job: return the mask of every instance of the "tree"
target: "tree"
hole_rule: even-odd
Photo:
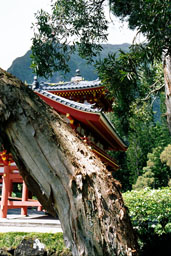
[[[148,158],[148,153],[152,152],[154,148],[159,146],[159,142],[165,141],[166,142],[164,146],[168,143],[169,134],[164,114],[166,111],[164,101],[164,82],[162,66],[160,62],[149,63],[149,62],[145,63],[144,59],[139,51],[135,52],[131,51],[127,53],[122,52],[117,59],[113,54],[96,64],[101,78],[111,94],[116,99],[113,105],[113,111],[115,112],[110,114],[111,121],[114,123],[116,128],[129,143],[128,150],[124,154],[119,152],[112,152],[113,156],[118,162],[121,167],[114,175],[122,184],[123,191],[132,189],[132,184],[135,184],[138,177],[144,173],[143,169],[146,165]],[[165,179],[167,185],[167,171],[159,183],[157,180],[157,185],[163,185],[163,178]],[[145,174],[145,179],[149,178],[149,174]],[[154,113],[157,106],[157,114]]]
[[[129,219],[127,210],[124,206],[123,200],[116,181],[112,177],[111,173],[107,170],[101,162],[67,125],[59,115],[49,107],[32,91],[10,74],[0,69],[0,150],[4,148],[11,152],[16,163],[28,187],[34,193],[45,208],[53,215],[58,215],[60,220],[64,235],[64,239],[67,247],[71,248],[73,255],[107,255],[114,255],[121,256],[138,255],[136,239]]]
[[[113,110],[115,115],[118,119],[117,129],[121,132],[122,136],[128,137],[129,130],[131,129],[135,131],[135,123],[131,125],[132,121],[131,118],[133,117],[138,120],[144,119],[143,122],[147,120],[147,113],[145,113],[143,103],[147,102],[147,105],[153,105],[153,101],[163,88],[164,86],[164,80],[161,74],[161,64],[156,61],[153,63],[144,59],[144,54],[142,51],[141,46],[136,46],[130,47],[130,51],[126,53],[120,50],[120,54],[117,58],[115,54],[111,54],[107,57],[102,60],[96,62],[96,67],[98,71],[99,76],[102,82],[107,88],[110,94],[114,99]],[[135,117],[137,113],[139,116]],[[150,106],[149,109],[153,109]],[[150,110],[146,111],[150,113]]]
[[[127,19],[128,22],[131,29],[137,28],[139,32],[144,34],[147,38],[147,43],[144,48],[144,51],[147,52],[146,58],[151,59],[157,58],[159,59],[163,58],[165,84],[166,102],[167,112],[166,112],[169,130],[171,134],[171,11],[170,13],[171,6],[171,2],[168,0],[164,1],[156,0],[150,0],[146,1],[140,0],[139,1],[133,0],[129,1],[123,0],[110,0],[110,8],[112,12],[123,20]]]
[[[105,20],[104,11],[102,7],[104,1],[90,1],[60,0],[58,1],[52,1],[51,10],[52,10],[51,14],[42,10],[39,11],[36,15],[37,22],[33,24],[34,32],[32,55],[33,60],[32,67],[38,75],[47,77],[55,71],[63,70],[67,72],[69,71],[68,62],[72,53],[77,49],[80,56],[90,61],[102,48],[98,43],[107,38],[107,28],[107,21]]]
[[[33,54],[33,67],[36,71],[38,75],[47,75],[61,68],[62,69],[68,71],[67,59],[76,46],[81,56],[91,61],[100,49],[98,43],[107,38],[107,26],[108,24],[104,14],[104,7],[107,2],[107,4],[111,13],[121,18],[121,20],[127,20],[131,29],[136,29],[147,37],[147,43],[141,47],[144,59],[152,61],[155,57],[159,59],[163,58],[165,83],[166,100],[167,112],[166,112],[169,129],[171,133],[171,56],[171,12],[170,14],[171,4],[170,0],[161,1],[159,0],[129,0],[131,1],[123,0],[98,0],[91,0],[87,1],[83,0],[56,0],[52,2],[52,14],[50,14],[41,10],[36,16],[37,22],[34,27],[35,31],[32,50]],[[65,59],[64,54],[67,55]]]
[[[147,165],[142,168],[141,176],[139,176],[136,182],[133,186],[134,189],[139,189],[147,187],[156,188],[167,186],[171,177],[169,165],[166,163],[169,163],[169,144],[171,141],[171,137],[169,137],[169,132],[167,128],[166,130],[166,126],[162,125],[162,123],[158,123],[151,131],[151,135],[149,137],[153,137],[153,141],[151,149],[147,155],[148,160],[146,164]]]
[[[163,162],[166,162],[166,165],[171,168],[171,144],[169,144],[163,151],[160,156],[160,160]]]

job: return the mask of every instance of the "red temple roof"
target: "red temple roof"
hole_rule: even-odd
[[[92,129],[104,140],[108,147],[108,149],[113,150],[120,151],[118,150],[124,151],[128,148],[127,147],[116,131],[114,127],[111,123],[107,118],[103,112],[96,108],[93,108],[90,104],[88,105],[69,100],[59,96],[57,96],[49,92],[39,89],[35,90],[35,92],[49,105],[62,114],[70,114],[73,119],[75,119],[84,124],[91,129]]]
[[[103,86],[99,80],[91,81],[77,80],[79,81],[73,81],[61,83],[40,83],[39,86],[40,89],[48,91],[54,94],[65,98],[84,103],[86,101],[92,104],[93,103],[97,105],[95,106],[102,108],[104,112],[105,111],[111,111],[112,109],[112,104],[113,100],[109,99],[109,97],[107,97],[107,91],[105,87]]]
[[[109,99],[106,88],[100,83],[102,82],[98,80],[92,81],[85,81],[79,76],[75,76],[70,82],[48,83],[44,82],[38,83],[37,78],[33,83],[31,87],[34,89],[35,93],[41,97],[46,103],[52,107],[58,112],[63,115],[65,115],[72,128],[74,128],[78,134],[87,144],[91,146],[92,151],[94,151],[108,167],[116,170],[120,167],[116,163],[106,152],[107,150],[122,151],[127,151],[127,146],[118,134],[116,130],[112,124],[105,115],[103,111],[112,111],[112,104],[113,100]]]

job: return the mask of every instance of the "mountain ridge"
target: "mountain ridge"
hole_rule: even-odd
[[[65,75],[61,72],[55,72],[51,78],[47,79],[46,79],[42,77],[39,78],[39,80],[51,82],[68,81],[75,75],[75,71],[76,69],[80,69],[81,74],[84,78],[86,80],[94,80],[98,77],[94,67],[92,64],[87,64],[85,60],[78,56],[77,52],[73,54],[72,53],[70,61],[68,63],[70,68],[70,72]],[[17,58],[13,61],[11,66],[6,70],[24,82],[31,83],[32,83],[35,75],[30,67],[31,63],[31,57],[30,59],[31,51],[32,50],[28,50],[23,56]],[[118,53],[120,49],[124,51],[128,51],[130,44],[126,43],[122,43],[124,44],[104,44],[102,45],[103,49],[100,54],[99,57],[102,59],[106,57],[110,53]]]

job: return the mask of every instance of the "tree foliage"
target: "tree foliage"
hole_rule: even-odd
[[[160,156],[163,150],[164,149],[160,146],[153,148],[152,152],[147,154],[148,159],[146,167],[143,168],[143,174],[140,176],[138,178],[135,185],[133,185],[133,188],[136,189],[141,189],[147,187],[156,188],[160,187],[167,186],[170,178],[171,178],[170,171],[170,169],[164,164],[160,161]]]
[[[170,18],[170,1],[160,1],[156,0],[144,1],[141,0],[137,1],[133,0],[129,1],[121,0],[100,1],[94,0],[89,1],[81,0],[57,0],[52,2],[51,9],[52,13],[50,14],[41,10],[36,15],[37,22],[34,26],[35,32],[33,40],[32,52],[33,62],[32,66],[36,71],[38,75],[43,75],[47,76],[58,70],[63,70],[68,71],[68,61],[72,52],[77,49],[80,56],[90,61],[97,53],[101,48],[98,43],[107,38],[107,27],[108,23],[104,13],[104,6],[107,4],[111,13],[115,14],[122,19],[127,19],[131,29],[136,28],[141,32],[147,36],[148,42],[143,45],[132,45],[129,55],[121,51],[120,58],[116,60],[115,55],[110,55],[103,61],[98,61],[97,68],[106,85],[113,86],[112,94],[117,100],[118,106],[115,106],[115,113],[120,112],[124,130],[128,126],[129,110],[130,103],[135,96],[142,96],[144,87],[141,90],[140,71],[146,68],[148,77],[151,77],[148,64],[156,58],[161,58],[163,51],[168,54],[170,50],[170,38],[169,34]]]
[[[142,255],[170,255],[164,253],[164,248],[162,248],[162,244],[165,240],[169,241],[171,233],[171,188],[167,187],[160,189],[151,189],[147,188],[139,191],[134,190],[129,192],[129,191],[123,194],[124,200],[129,209],[129,212],[134,229],[136,230],[139,238],[139,242],[142,250],[148,247],[147,254],[143,253]],[[154,249],[159,243],[162,250],[162,254],[158,254],[157,249],[155,254]],[[153,251],[150,254],[150,248]]]
[[[161,58],[162,53],[164,52],[169,55],[171,54],[171,4],[170,0],[140,0],[129,0],[131,1],[123,0],[110,0],[110,8],[113,14],[119,17],[123,20],[127,20],[130,28],[133,29],[137,28],[139,33],[140,32],[146,36],[148,41],[147,44],[147,49],[151,48],[150,49],[151,54],[155,57]]]
[[[136,29],[147,37],[147,42],[143,50],[147,58],[161,58],[163,51],[166,55],[171,53],[171,5],[170,0],[161,1],[159,0],[129,0],[131,1],[123,0],[99,0],[52,0],[51,9],[51,13],[40,10],[36,15],[36,22],[34,25],[34,34],[32,50],[33,54],[32,53],[33,62],[32,66],[37,74],[41,76],[45,76],[52,75],[53,71],[63,70],[68,71],[67,61],[69,60],[70,55],[76,48],[78,45],[78,51],[81,57],[86,58],[89,62],[94,57],[101,48],[99,42],[105,41],[107,38],[107,32],[108,22],[105,16],[105,5],[108,5],[110,12],[123,20],[127,20],[131,29]]]
[[[167,128],[166,119],[159,117],[165,113],[163,98],[163,84],[162,67],[161,63],[153,62],[155,63],[144,63],[143,59],[139,53],[135,56],[135,52],[122,53],[118,58],[113,58],[113,62],[105,60],[100,63],[98,67],[99,69],[102,81],[107,85],[109,90],[116,100],[113,107],[114,115],[111,115],[111,119],[114,123],[117,129],[121,134],[129,143],[128,149],[124,157],[122,153],[115,153],[114,157],[119,160],[121,168],[114,176],[119,179],[123,185],[123,190],[130,189],[131,185],[136,183],[138,176],[145,175],[145,177],[140,177],[138,182],[142,184],[138,187],[143,187],[152,183],[157,178],[152,172],[144,174],[144,168],[148,159],[148,154],[151,153],[154,147],[162,146],[161,149],[168,144],[169,133]],[[157,182],[157,187],[161,185],[168,184],[168,179],[167,175],[163,175],[161,182]],[[154,106],[159,105],[157,109],[159,116],[154,115]],[[125,61],[130,58],[132,61]],[[132,56],[136,58],[134,62]],[[135,69],[131,69],[132,65]],[[122,56],[124,61],[122,63]],[[156,99],[158,100],[156,104]]]
[[[160,156],[160,160],[163,162],[166,162],[166,165],[171,168],[171,145],[170,143],[167,147],[166,146]]]
[[[134,184],[133,188],[140,189],[146,187],[157,188],[163,186],[167,186],[170,178],[171,178],[170,172],[170,168],[166,164],[161,162],[160,156],[164,149],[168,144],[171,140],[169,134],[166,123],[159,123],[155,124],[153,121],[143,123],[143,120],[137,120],[132,117],[131,118],[134,122],[134,130],[130,131],[128,135],[129,145],[127,152],[123,154],[119,153],[115,153],[115,158],[118,159],[121,168],[114,175],[115,178],[119,179],[123,186],[124,191],[132,188],[133,183]]]
[[[142,100],[152,102],[152,97],[154,101],[156,96],[164,86],[164,83],[162,73],[162,65],[155,61],[154,63],[149,61],[144,57],[144,53],[142,50],[141,45],[137,46],[131,46],[130,51],[126,53],[121,50],[119,57],[116,57],[116,54],[111,54],[103,60],[96,61],[96,67],[98,71],[99,76],[102,82],[107,88],[112,96],[115,100],[113,108],[115,115],[119,117],[120,122],[117,128],[119,128],[122,135],[128,135],[128,130],[132,127],[135,131],[135,124],[131,124],[130,120],[131,116],[138,114],[137,119],[144,119],[143,123],[147,117],[143,108],[145,108],[145,103],[142,108]]]
[[[140,176],[135,178],[134,180],[135,186],[134,184],[133,188],[140,189],[145,187],[148,186],[152,188],[157,188],[163,186],[167,186],[171,177],[171,174],[169,168],[165,163],[164,161],[161,161],[161,155],[165,148],[166,147],[171,143],[171,139],[167,126],[164,114],[166,110],[166,108],[164,102],[164,93],[160,93],[160,107],[159,111],[161,116],[157,123],[153,123],[153,125],[148,126],[147,130],[149,129],[149,133],[147,132],[147,136],[144,137],[144,143],[143,143],[141,148],[142,148],[146,156],[146,164],[143,165],[140,173]],[[147,146],[148,145],[150,146],[147,152],[146,150]],[[135,182],[136,178],[137,180],[135,184]],[[140,133],[139,136],[141,136]]]
[[[129,117],[130,106],[135,97],[139,96],[143,94],[143,90],[139,84],[137,83],[138,79],[138,72],[137,68],[140,64],[141,60],[136,58],[135,54],[132,52],[125,53],[121,51],[119,56],[117,59],[115,54],[112,54],[103,60],[101,60],[96,63],[96,67],[98,71],[100,78],[104,84],[110,92],[111,96],[115,98],[114,112],[118,116],[120,116],[120,125],[122,128],[121,130],[126,134],[128,133],[129,125],[128,121]]]
[[[77,49],[80,56],[90,61],[102,48],[99,43],[107,39],[107,22],[105,18],[103,6],[103,1],[96,1],[62,0],[52,1],[51,10],[51,14],[42,10],[39,11],[36,15],[37,22],[34,25],[34,34],[32,50],[32,54],[33,62],[32,67],[38,75],[45,76],[52,75],[52,72],[62,70],[69,71],[68,62],[72,53]]]

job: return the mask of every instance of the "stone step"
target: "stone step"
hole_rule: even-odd
[[[24,217],[20,215],[9,215],[9,217],[1,219],[0,220],[0,232],[34,232],[51,233],[62,232],[61,225],[59,220],[52,217],[46,216],[33,215]]]

